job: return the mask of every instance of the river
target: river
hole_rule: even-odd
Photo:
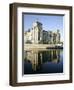
[[[23,68],[24,72],[24,76],[26,74],[39,74],[54,73],[63,73],[63,49],[48,49],[44,50],[25,50],[24,59],[24,70]]]

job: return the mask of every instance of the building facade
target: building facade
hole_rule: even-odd
[[[33,23],[32,28],[27,31],[24,32],[24,43],[31,44],[59,44],[60,42],[60,38],[61,36],[59,30],[58,30],[55,32],[48,30],[49,31],[43,30],[43,26],[41,22],[40,22],[37,21]]]

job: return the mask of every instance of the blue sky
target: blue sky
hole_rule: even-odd
[[[55,30],[59,29],[61,34],[61,39],[63,39],[63,16],[59,15],[43,15],[29,14],[24,14],[24,30],[26,31],[30,28],[32,28],[32,23],[36,21],[37,20],[43,24],[43,30],[49,31],[47,30],[53,31],[57,31]]]

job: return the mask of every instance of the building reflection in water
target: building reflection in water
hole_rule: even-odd
[[[35,71],[39,70],[42,64],[45,63],[52,62],[50,63],[58,64],[59,63],[61,59],[60,56],[61,50],[59,49],[52,49],[48,50],[44,50],[40,51],[41,50],[35,50],[25,51],[24,54],[25,52],[24,59],[25,64],[27,62],[31,64],[31,67],[33,71]]]

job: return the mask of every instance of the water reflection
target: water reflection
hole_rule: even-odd
[[[28,74],[43,73],[58,73],[63,72],[63,59],[62,50],[60,49],[51,49],[49,50],[30,50],[23,52],[25,53],[24,56],[24,74]]]

